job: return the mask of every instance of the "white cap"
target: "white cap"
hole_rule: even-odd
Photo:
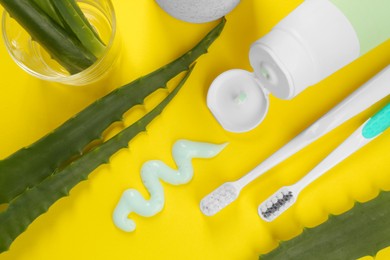
[[[264,89],[260,87],[259,83],[254,74],[244,70],[235,69],[224,72],[215,79],[210,87],[207,98],[207,103],[210,110],[222,127],[228,131],[237,133],[246,132],[256,127],[264,118],[268,111],[269,103],[269,98],[268,94]]]

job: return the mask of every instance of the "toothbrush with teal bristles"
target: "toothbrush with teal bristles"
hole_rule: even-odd
[[[354,153],[375,139],[390,127],[390,103],[368,120],[360,127],[347,139],[309,173],[306,176],[296,183],[290,186],[283,187],[271,196],[258,207],[258,213],[262,219],[269,222],[275,219],[293,205],[301,191],[335,166]]]

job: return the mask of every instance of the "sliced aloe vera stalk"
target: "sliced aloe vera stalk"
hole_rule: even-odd
[[[36,142],[27,148],[23,148],[4,160],[0,160],[0,204],[9,202],[24,191],[39,183],[69,161],[73,157],[81,154],[85,147],[94,140],[100,139],[103,132],[106,129],[113,123],[122,119],[122,115],[132,107],[136,105],[141,104],[146,97],[158,89],[165,87],[168,81],[180,73],[189,69],[189,67],[198,57],[207,52],[208,48],[220,34],[226,21],[224,19],[191,50],[179,58],[167,65],[114,91],[86,108],[77,115],[66,122],[54,131]]]
[[[341,215],[329,217],[328,221],[314,228],[305,229],[302,234],[286,242],[282,242],[278,248],[268,254],[262,256],[258,259],[265,260],[279,259],[302,260],[348,260],[357,259],[364,256],[373,256],[380,250],[390,245],[390,212],[389,208],[390,202],[390,192],[386,191],[382,191],[378,197],[366,203],[358,203],[349,211]]]
[[[90,23],[79,6],[76,2],[75,0],[67,0],[72,6],[75,11],[76,11],[78,16],[82,19],[85,25],[94,33],[96,38],[102,43],[104,44],[100,37],[97,33],[95,29]],[[53,1],[55,0],[51,0],[49,1]]]
[[[130,140],[140,133],[146,130],[147,125],[162,112],[169,102],[173,99],[184,84],[191,73],[192,68],[180,82],[178,86],[154,109],[139,120],[119,133],[111,139],[93,149],[55,174],[47,178],[39,184],[27,190],[11,202],[6,210],[0,213],[0,253],[8,249],[14,240],[39,216],[47,211],[51,205],[59,199],[68,195],[70,190],[81,181],[86,180],[91,172],[101,165],[109,162],[109,158],[120,149],[127,148]]]
[[[31,36],[37,42],[48,51],[49,54],[67,70],[72,74],[80,72],[91,66],[96,61],[96,57],[81,44],[79,40],[69,33],[56,22],[32,1],[26,0],[0,0],[0,3],[6,10]]]
[[[64,28],[65,28],[63,23],[61,19],[56,12],[51,2],[51,0],[33,0],[42,10],[54,20],[60,25]]]
[[[53,0],[33,0],[39,7],[59,25],[63,28],[70,34],[76,38],[78,37],[73,33],[73,31],[72,30],[63,18],[58,12],[52,3],[53,3]],[[86,19],[80,8],[78,8],[83,17],[81,18]],[[73,0],[70,2],[74,3],[74,5],[78,7],[77,3]],[[92,27],[87,20],[87,25],[91,26]]]
[[[69,0],[62,0],[60,1],[52,1],[54,6],[63,19],[71,29],[86,49],[90,50],[98,59],[104,52],[106,47],[98,37],[96,33],[87,20],[84,15],[81,11],[76,3]]]

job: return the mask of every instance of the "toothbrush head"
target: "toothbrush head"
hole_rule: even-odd
[[[203,214],[207,216],[213,216],[238,198],[240,190],[233,182],[229,182],[222,185],[215,190],[200,201],[200,208]]]
[[[297,196],[295,195],[293,191],[289,189],[285,187],[279,190],[271,196],[258,207],[258,213],[260,217],[264,220],[268,222],[272,221],[278,217],[290,207],[293,205]]]

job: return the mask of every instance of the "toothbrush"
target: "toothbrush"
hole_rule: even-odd
[[[390,66],[387,67],[352,94],[300,134],[243,177],[233,182],[228,182],[222,185],[201,200],[200,204],[200,208],[204,215],[209,216],[214,215],[237,199],[241,190],[250,183],[263,174],[302,149],[358,114],[370,107],[390,94]]]
[[[390,103],[379,112],[360,127],[346,140],[308,174],[298,182],[290,186],[283,187],[271,196],[258,207],[258,213],[262,219],[269,222],[274,220],[294,204],[298,197],[301,191],[328,171],[358,150],[366,145],[383,133],[386,129],[390,127]]]

